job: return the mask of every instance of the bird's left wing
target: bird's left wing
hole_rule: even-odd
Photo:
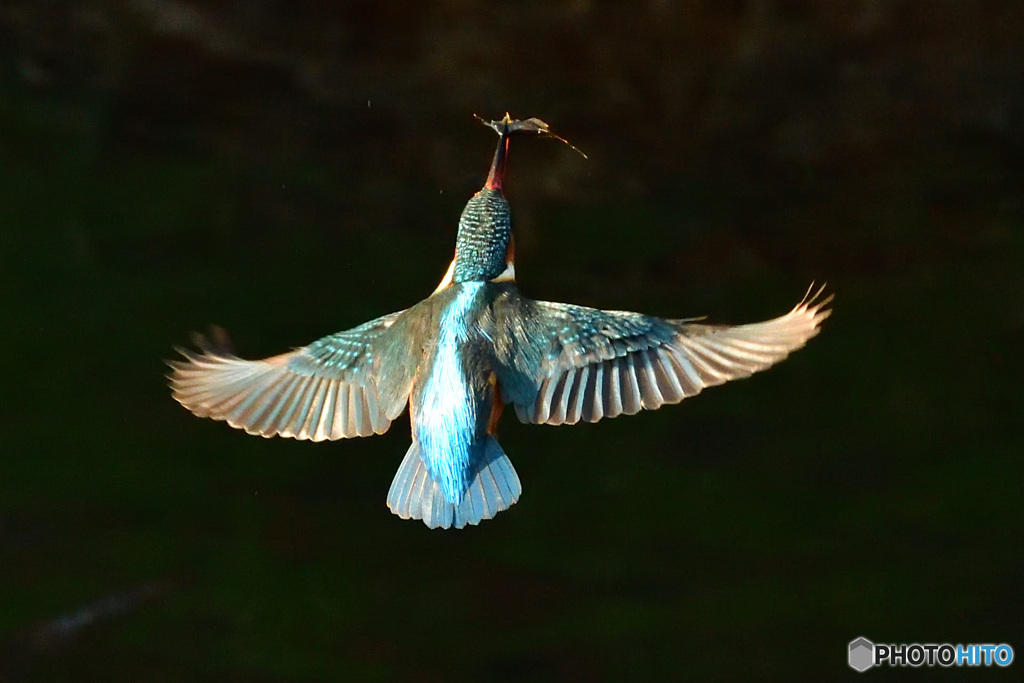
[[[592,422],[678,402],[708,387],[751,375],[785,358],[818,333],[820,324],[831,312],[825,307],[832,298],[820,299],[821,289],[784,315],[768,321],[738,326],[700,324],[689,320],[668,320],[625,311],[605,311],[578,306],[519,298],[497,309],[496,367],[503,400],[514,405],[521,422],[571,425],[581,420]]]
[[[403,311],[381,317],[349,330],[325,337],[305,347],[267,359],[251,361],[207,348],[200,352],[178,349],[186,360],[168,362],[172,369],[169,379],[174,398],[196,415],[225,421],[233,427],[266,437],[279,436],[320,441],[383,433],[404,409],[413,375],[404,359],[413,352],[402,347],[402,339],[388,333]]]

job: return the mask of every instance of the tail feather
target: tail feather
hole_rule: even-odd
[[[429,528],[463,528],[468,524],[477,525],[481,520],[492,518],[515,503],[521,493],[521,483],[510,461],[494,438],[488,435],[483,456],[473,467],[469,485],[459,504],[447,502],[439,484],[432,480],[421,457],[418,442],[413,441],[391,485],[387,502],[393,513],[404,519],[421,519]]]

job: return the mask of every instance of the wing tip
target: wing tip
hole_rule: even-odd
[[[802,299],[794,308],[790,313],[801,312],[807,312],[818,321],[823,320],[831,315],[832,309],[827,307],[832,303],[835,297],[835,292],[830,292],[822,298],[827,288],[827,282],[822,283],[816,290],[815,287],[816,283],[812,281],[807,291]]]
[[[809,326],[804,339],[804,343],[817,336],[821,331],[821,324],[832,315],[833,310],[829,305],[834,301],[835,293],[829,291],[826,295],[827,282],[816,288],[813,281],[803,298],[786,317],[797,317],[806,322]]]

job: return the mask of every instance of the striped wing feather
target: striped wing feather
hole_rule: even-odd
[[[404,407],[406,402],[392,401],[392,405],[383,405],[375,380],[374,343],[400,314],[396,312],[347,331],[326,337],[310,345],[282,355],[253,361],[207,349],[200,352],[178,349],[186,360],[168,362],[172,369],[169,379],[174,398],[197,416],[226,421],[230,426],[267,437],[278,436],[315,441],[330,440],[384,433]]]
[[[525,422],[559,425],[634,414],[642,409],[653,410],[697,394],[704,388],[751,375],[780,361],[818,334],[821,322],[831,314],[826,306],[832,298],[820,299],[820,288],[813,296],[807,297],[788,313],[772,320],[740,326],[719,326],[680,321],[650,319],[652,333],[612,340],[596,336],[572,336],[575,347],[570,354],[561,349],[551,354],[558,359],[539,380],[535,401],[530,405],[516,405],[517,415]],[[667,337],[659,332],[657,323],[667,324],[675,331]],[[618,312],[607,312],[609,316],[625,315]]]

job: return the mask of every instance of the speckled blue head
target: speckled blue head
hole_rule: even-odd
[[[552,137],[568,145],[585,157],[580,151],[551,131],[546,123],[536,118],[514,121],[507,112],[502,120],[492,121],[476,118],[499,134],[499,140],[487,180],[483,188],[469,200],[460,218],[455,258],[438,291],[452,283],[477,282],[492,280],[514,281],[513,254],[509,205],[503,194],[503,182],[510,137],[514,135],[536,135]]]
[[[491,280],[499,276],[506,269],[506,259],[511,236],[511,224],[509,206],[500,189],[485,187],[469,200],[460,218],[452,280],[454,283]]]
[[[510,135],[519,130],[511,124],[523,125],[514,121],[507,114],[503,120],[489,123],[499,133],[499,140],[485,186],[469,200],[460,218],[452,276],[452,282],[486,281],[496,278],[505,271],[511,237],[511,223],[509,205],[502,192],[504,174]]]

